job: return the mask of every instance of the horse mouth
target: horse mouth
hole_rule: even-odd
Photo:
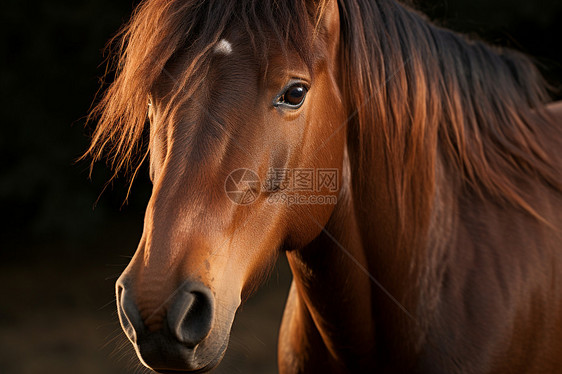
[[[229,338],[229,333],[220,344],[220,348],[216,349],[219,344],[208,342],[204,342],[199,346],[192,349],[182,346],[169,347],[171,345],[162,342],[152,341],[148,344],[143,344],[135,345],[135,350],[143,365],[157,373],[168,374],[206,373],[212,370],[222,361],[227,349]]]

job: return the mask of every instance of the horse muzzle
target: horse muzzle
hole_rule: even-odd
[[[129,339],[133,344],[139,358],[144,365],[157,372],[164,373],[181,373],[206,372],[215,367],[221,360],[227,347],[230,330],[236,308],[226,316],[222,313],[218,313],[215,298],[211,290],[202,283],[193,281],[185,281],[166,301],[160,308],[166,308],[158,313],[161,319],[158,329],[148,328],[146,322],[157,313],[157,309],[143,319],[142,314],[134,300],[131,289],[127,286],[127,281],[121,277],[116,285],[118,315],[123,329]]]

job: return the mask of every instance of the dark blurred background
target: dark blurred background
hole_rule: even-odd
[[[100,195],[111,173],[103,163],[97,165],[90,181],[87,162],[75,162],[87,147],[90,129],[86,128],[84,119],[99,87],[99,79],[104,71],[102,50],[106,42],[129,16],[137,1],[98,0],[77,2],[60,0],[42,1],[7,0],[2,3],[0,22],[2,59],[0,73],[2,100],[0,147],[0,198],[1,216],[0,282],[2,289],[0,304],[0,373],[126,373],[143,372],[121,332],[114,309],[113,284],[133,253],[141,233],[143,211],[150,194],[150,185],[145,171],[135,182],[128,203],[124,204],[128,179],[117,179]],[[441,25],[477,36],[495,44],[512,47],[534,57],[548,81],[560,89],[562,80],[562,0],[492,0],[417,0],[415,5]],[[286,265],[282,260],[269,283],[241,310],[233,331],[230,351],[217,373],[275,373],[277,331],[290,279]],[[552,97],[562,98],[559,92]]]

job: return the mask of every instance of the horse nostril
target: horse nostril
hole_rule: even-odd
[[[120,323],[127,336],[131,342],[136,343],[139,335],[144,329],[144,324],[137,308],[130,294],[126,289],[122,282],[118,281],[116,285],[117,306]]]
[[[180,341],[189,347],[195,347],[208,335],[211,329],[212,325],[214,310],[214,299],[210,289],[199,283],[189,282],[183,286],[178,294],[171,303],[167,313],[168,325],[173,335]]]

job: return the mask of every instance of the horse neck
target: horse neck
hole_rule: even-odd
[[[304,335],[318,335],[336,362],[352,363],[364,368],[387,358],[381,357],[373,358],[373,352],[384,352],[400,351],[403,357],[416,354],[425,336],[425,331],[437,302],[445,266],[446,249],[453,237],[454,186],[445,176],[445,170],[438,164],[435,169],[435,184],[427,198],[431,203],[429,223],[416,226],[415,220],[400,223],[396,207],[383,191],[387,182],[382,178],[370,178],[369,189],[360,183],[354,183],[354,173],[346,153],[342,177],[342,189],[333,213],[323,232],[305,249],[287,253],[301,310],[307,317],[302,329],[314,331]]]
[[[350,179],[349,163],[346,156],[342,173],[342,186],[334,212],[320,235],[308,246],[298,251],[290,252],[287,255],[293,274],[293,281],[300,309],[297,314],[306,315],[301,320],[305,321],[301,327],[305,332],[305,336],[309,339],[313,336],[319,336],[334,362],[344,363],[347,368],[365,368],[372,357],[374,350],[374,325],[372,319],[371,284],[368,274],[368,263],[361,240],[357,219],[354,212]]]
[[[401,352],[402,358],[406,359],[408,354],[415,355],[421,347],[438,302],[442,282],[448,263],[448,255],[452,254],[456,223],[458,183],[444,165],[440,155],[422,162],[433,163],[425,166],[433,171],[432,182],[425,185],[409,184],[402,193],[406,202],[396,199],[397,192],[392,190],[392,180],[386,179],[392,174],[385,170],[384,162],[371,164],[369,178],[356,176],[359,170],[355,170],[353,190],[355,212],[364,254],[371,278],[373,320],[377,329],[377,340],[386,346],[388,357],[393,352]]]

